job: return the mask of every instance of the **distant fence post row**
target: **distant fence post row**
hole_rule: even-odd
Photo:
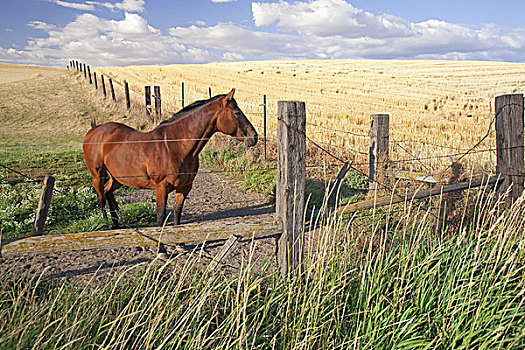
[[[89,84],[94,84],[96,90],[98,90],[98,84],[97,75],[94,70],[92,75],[90,66],[71,59],[67,68],[76,70],[84,73],[84,78],[89,80]],[[258,106],[263,106],[263,126],[264,158],[267,159],[267,99],[265,94],[263,97],[263,103]],[[154,86],[153,94],[155,113],[159,118],[162,114],[162,102],[160,86]],[[153,111],[151,86],[144,86],[145,107],[146,115],[151,116]],[[123,84],[126,107],[129,111],[131,108],[129,83],[125,80]],[[112,79],[111,77],[107,77],[112,100],[117,103],[115,93]],[[106,80],[104,75],[100,74],[100,84],[102,88],[102,92],[105,98],[107,97],[106,84]],[[184,82],[181,82],[181,108],[185,108],[185,86]],[[209,86],[208,91],[209,98],[212,98],[212,90]]]

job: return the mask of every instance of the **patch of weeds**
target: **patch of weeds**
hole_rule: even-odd
[[[225,170],[238,178],[242,179],[241,187],[245,190],[262,194],[272,200],[275,200],[275,170],[272,169],[272,164],[255,159],[247,154],[244,146],[234,146],[230,145],[223,147],[215,147],[209,144],[200,154],[200,161],[205,165],[211,168]]]
[[[156,209],[149,203],[132,203],[122,206],[120,209],[119,215],[122,223],[126,223],[125,227],[128,226],[134,227],[151,226],[155,225],[156,221]]]
[[[67,226],[62,229],[60,233],[67,233],[90,232],[110,229],[109,228],[109,221],[104,219],[101,213],[97,213],[89,217],[76,220],[71,223]]]

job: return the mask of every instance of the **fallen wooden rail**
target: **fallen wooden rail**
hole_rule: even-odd
[[[4,258],[19,255],[37,253],[63,252],[75,250],[100,249],[115,249],[123,247],[135,247],[154,246],[160,241],[167,246],[179,244],[199,244],[212,241],[225,240],[232,236],[239,238],[265,237],[281,233],[281,227],[272,217],[254,222],[247,222],[243,220],[220,220],[186,224],[177,226],[168,226],[164,228],[154,227],[135,229],[126,229],[79,233],[30,237],[12,242],[3,246],[1,252]]]
[[[336,213],[341,214],[349,214],[357,211],[404,202],[433,196],[455,191],[464,190],[466,189],[495,184],[503,179],[499,177],[492,177],[484,180],[474,180],[470,182],[465,182],[448,185],[437,186],[431,189],[415,192],[404,195],[396,194],[373,199],[369,199],[337,208]]]

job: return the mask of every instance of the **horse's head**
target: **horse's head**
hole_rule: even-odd
[[[248,148],[256,145],[258,138],[258,134],[253,126],[238,106],[233,96],[236,89],[232,89],[229,93],[221,98],[222,109],[217,119],[217,127],[218,131],[231,136],[242,142],[243,141]]]

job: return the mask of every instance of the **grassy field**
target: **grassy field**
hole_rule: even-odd
[[[181,104],[181,82],[185,83],[185,102],[207,98],[209,86],[214,94],[223,93],[237,87],[236,101],[261,131],[262,125],[262,95],[267,94],[270,136],[275,135],[277,100],[294,100],[305,101],[307,105],[307,131],[310,137],[338,153],[358,162],[365,162],[368,149],[368,122],[371,114],[384,113],[390,114],[390,138],[403,143],[393,145],[392,158],[399,159],[413,158],[419,150],[426,167],[435,171],[447,163],[446,158],[428,159],[432,157],[458,153],[476,144],[487,131],[494,113],[494,98],[499,94],[525,92],[525,64],[487,62],[344,60],[307,60],[303,61],[276,61],[221,63],[195,65],[107,67],[96,69],[120,82],[128,80],[136,103],[143,104],[143,85],[161,85],[164,111],[177,111]],[[494,156],[490,153],[477,153],[465,159],[465,168],[476,166],[488,171],[494,167]],[[493,133],[479,148],[486,149],[494,145]]]
[[[525,286],[523,233],[525,229],[525,207],[523,202],[500,214],[490,205],[492,194],[488,193],[474,200],[475,216],[455,236],[434,233],[427,223],[428,213],[409,206],[401,217],[388,215],[364,229],[338,217],[329,217],[309,245],[302,274],[284,279],[277,275],[252,270],[250,258],[233,276],[195,270],[191,261],[181,269],[156,263],[133,266],[106,285],[88,285],[81,288],[40,279],[0,280],[0,347],[4,349],[40,348],[45,349],[139,349],[482,349],[522,349],[525,345]]]

